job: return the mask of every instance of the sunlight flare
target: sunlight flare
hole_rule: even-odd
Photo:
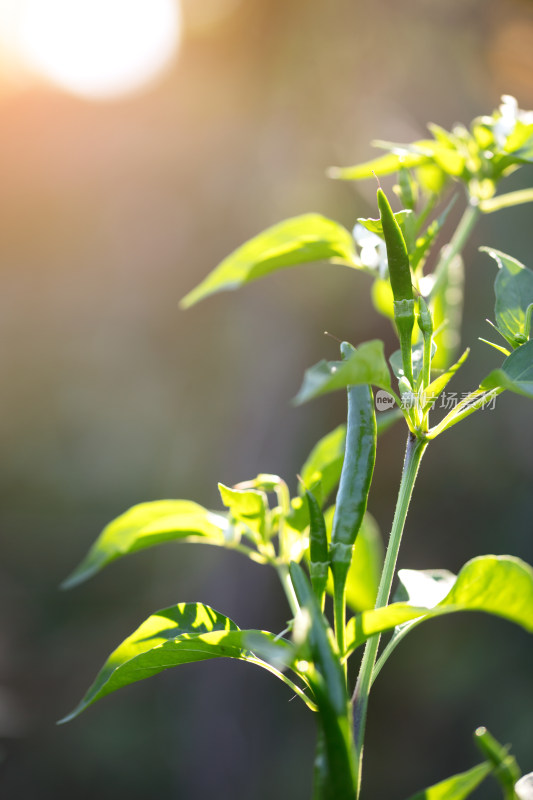
[[[147,85],[163,71],[177,50],[180,33],[180,16],[176,0],[24,0],[21,9],[19,33],[21,54],[30,67],[43,77],[71,93],[90,98],[110,98],[131,93]]]

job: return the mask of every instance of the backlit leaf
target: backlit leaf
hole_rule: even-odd
[[[444,599],[432,607],[414,606],[405,602],[395,603],[382,608],[366,611],[352,618],[347,626],[348,651],[353,650],[373,634],[380,633],[412,620],[422,621],[442,615],[459,611],[481,611],[499,616],[519,624],[529,632],[533,632],[533,568],[519,559],[509,556],[491,556],[473,558],[461,570],[453,586]]]
[[[257,535],[262,540],[265,536],[265,530],[267,510],[267,500],[264,492],[253,489],[241,490],[228,487],[219,482],[218,486],[223,504],[229,509],[233,518],[238,521],[243,523],[249,528],[252,533]]]
[[[151,616],[113,652],[100,671],[95,681],[77,707],[60,722],[68,722],[96,701],[122,687],[157,674],[167,668],[208,659],[224,657],[259,662],[249,648],[251,638],[279,651],[291,651],[292,645],[284,640],[278,639],[272,634],[256,631],[241,631],[232,620],[207,606],[197,603],[183,603],[162,610]]]
[[[464,800],[469,797],[472,793],[491,772],[492,770],[491,766],[488,762],[484,762],[465,772],[455,775],[412,796],[409,800]]]
[[[494,286],[496,298],[495,309],[496,323],[501,334],[516,348],[517,344],[515,339],[517,335],[522,336],[526,335],[526,316],[528,307],[533,303],[533,272],[515,259],[494,249],[485,247],[480,249],[493,258],[497,263],[499,268]]]
[[[380,176],[390,174],[396,172],[401,165],[407,168],[414,167],[430,162],[430,158],[419,153],[408,152],[399,146],[397,152],[392,152],[358,165],[347,167],[331,167],[328,171],[328,176],[332,178],[344,180],[356,180],[372,178],[376,175]]]
[[[487,390],[502,388],[533,399],[533,340],[529,340],[526,344],[522,345],[512,352],[504,361],[501,368],[493,371],[482,381],[480,388]]]
[[[224,544],[229,531],[229,525],[226,517],[209,511],[194,502],[182,500],[161,500],[136,505],[107,525],[89,551],[86,557],[68,578],[62,583],[62,588],[70,588],[89,578],[109,563],[125,555],[163,543],[173,541],[200,541],[205,540],[211,543]]]
[[[351,355],[343,361],[328,362],[324,360],[320,362],[306,371],[302,386],[294,402],[300,404],[323,394],[353,385],[364,384],[371,384],[389,391],[391,390],[390,372],[385,360],[383,342],[379,340],[374,340],[363,344]]]
[[[240,247],[225,259],[194,289],[181,302],[181,307],[187,308],[208,296],[217,292],[236,289],[250,282],[280,269],[299,264],[317,261],[337,261],[353,267],[358,266],[353,238],[349,231],[338,223],[317,214],[308,214],[286,220],[269,228]]]

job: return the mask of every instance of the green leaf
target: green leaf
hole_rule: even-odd
[[[372,515],[367,510],[365,514],[354,545],[352,560],[348,574],[346,585],[346,600],[352,611],[357,612],[374,608],[380,579],[384,553],[383,541],[377,523]],[[326,527],[330,538],[335,507],[331,506],[325,513]],[[333,596],[333,582],[330,574],[327,587],[328,592]]]
[[[533,339],[511,353],[504,361],[501,368],[493,371],[482,381],[480,388],[486,390],[502,388],[533,399]]]
[[[465,772],[455,775],[412,796],[409,800],[464,800],[472,794],[472,793],[491,772],[491,766],[488,762],[484,762]]]
[[[209,607],[198,603],[183,603],[159,611],[150,617],[111,654],[92,685],[80,703],[61,723],[69,721],[77,716],[89,706],[106,695],[130,684],[157,674],[165,669],[183,664],[209,659],[226,657],[249,661],[264,666],[249,649],[249,637],[253,635],[256,641],[262,641],[271,648],[276,647],[278,651],[292,651],[292,645],[284,640],[278,639],[272,634],[259,631],[241,631],[232,620]]]
[[[311,451],[300,471],[302,482],[299,486],[299,492],[302,497],[305,492],[305,487],[312,488],[315,484],[320,483],[320,494],[313,490],[318,500],[322,505],[339,481],[343,463],[346,434],[346,425],[343,424],[321,438]]]
[[[428,403],[432,403],[439,396],[456,372],[458,371],[469,355],[470,350],[468,347],[455,364],[454,364],[447,370],[432,381],[426,389],[426,398]]]
[[[423,263],[430,250],[441,230],[447,218],[449,212],[455,203],[458,195],[454,195],[442,213],[428,225],[424,233],[416,239],[416,246],[411,258],[411,266],[414,272],[422,261]]]
[[[244,490],[240,490],[228,487],[219,482],[218,486],[223,504],[229,509],[231,514],[236,521],[243,522],[250,530],[254,534],[258,536],[260,540],[265,540],[266,522],[266,518],[268,506],[264,492],[252,489]]]
[[[376,521],[370,513],[366,512],[354,546],[352,562],[348,574],[346,586],[346,600],[351,609],[355,612],[373,608],[375,604],[383,562],[384,550],[382,538]]]
[[[408,248],[409,252],[413,249],[414,242],[415,220],[415,216],[413,211],[408,209],[403,209],[393,214],[401,230]],[[382,228],[381,218],[377,219],[369,218],[358,218],[357,222],[369,231],[377,235],[384,240],[383,227]]]
[[[356,180],[373,178],[377,175],[381,176],[396,172],[400,166],[408,168],[413,167],[417,167],[426,163],[430,163],[430,158],[419,153],[408,152],[404,147],[398,146],[398,152],[392,152],[355,166],[345,167],[330,167],[327,173],[330,178],[345,180]]]
[[[306,371],[302,386],[294,401],[297,405],[326,393],[352,385],[365,384],[372,384],[391,392],[390,373],[385,360],[383,342],[379,340],[374,340],[363,344],[350,356],[342,361],[328,362],[324,360],[320,362]]]
[[[517,335],[523,339],[527,339],[528,331],[526,331],[527,317],[527,309],[533,302],[533,272],[526,267],[517,260],[505,254],[491,248],[484,247],[480,250],[485,252],[497,262],[499,268],[494,286],[496,298],[495,309],[496,320],[499,331],[505,339],[515,347],[522,342],[515,340]]]
[[[121,557],[165,542],[176,541],[206,541],[217,544],[229,543],[230,527],[226,517],[209,511],[194,502],[182,500],[161,500],[136,505],[107,525],[89,551],[86,557],[74,571],[62,584],[62,588],[70,588],[89,578],[109,563]]]
[[[395,603],[382,608],[366,611],[350,620],[347,626],[348,653],[362,644],[369,636],[386,631],[411,620],[423,621],[445,614],[461,611],[481,611],[505,618],[522,626],[529,632],[533,632],[533,568],[516,557],[490,555],[472,559],[461,570],[453,586],[444,599],[432,607],[416,606],[403,602]]]
[[[379,313],[391,320],[394,320],[394,298],[391,285],[388,277],[386,278],[376,278],[373,282],[371,289],[371,295],[374,306]]]
[[[307,214],[286,220],[269,228],[240,247],[225,259],[194,289],[181,302],[181,308],[188,308],[208,296],[217,292],[236,289],[250,282],[282,268],[315,261],[331,261],[343,263],[353,267],[358,267],[353,237],[342,225],[317,214]]]
[[[377,141],[373,143],[378,146],[399,151],[404,150],[411,154],[418,154],[436,165],[445,173],[455,177],[460,177],[464,171],[465,165],[465,161],[464,157],[458,150],[454,137],[446,132],[442,129],[439,130],[449,138],[444,142],[442,135],[440,141],[434,140],[420,140],[407,145],[400,145],[389,142]],[[404,162],[403,165],[407,167],[412,166],[419,166],[416,164],[409,164]],[[433,134],[437,130],[437,126],[433,126]]]
[[[533,161],[533,123],[526,123],[518,118],[515,123],[514,128],[506,140],[504,150],[511,155],[513,162],[529,162]]]

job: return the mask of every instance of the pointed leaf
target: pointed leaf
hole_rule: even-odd
[[[502,388],[533,399],[533,340],[529,340],[526,344],[522,345],[512,352],[504,361],[501,368],[493,371],[482,381],[480,388],[486,390]]]
[[[426,390],[426,397],[427,401],[432,403],[441,393],[447,385],[453,376],[460,368],[466,360],[471,349],[467,348],[456,363],[430,383]]]
[[[496,298],[495,309],[496,322],[500,332],[515,348],[518,343],[524,343],[516,340],[516,336],[523,337],[527,336],[526,327],[527,309],[533,302],[533,272],[515,259],[494,249],[483,247],[482,250],[495,259],[499,268],[494,286]]]
[[[411,265],[414,272],[419,264],[424,261],[441,230],[447,218],[449,212],[455,203],[458,195],[454,195],[442,213],[429,224],[424,233],[416,239],[416,247],[411,258]]]
[[[508,556],[481,556],[470,561],[462,568],[453,586],[444,599],[431,608],[413,606],[408,603],[394,603],[383,608],[366,611],[350,620],[347,626],[348,651],[355,649],[373,634],[381,633],[411,620],[424,621],[441,615],[458,611],[481,611],[503,617],[520,625],[529,632],[533,632],[533,568],[519,559]]]
[[[327,174],[331,178],[346,180],[356,180],[372,178],[376,175],[380,176],[390,174],[395,172],[402,166],[407,168],[414,167],[431,162],[430,158],[422,154],[410,152],[398,145],[397,152],[392,152],[358,165],[347,167],[330,167]]]
[[[409,800],[464,800],[469,797],[472,793],[490,773],[492,768],[488,762],[484,762],[467,771],[453,776],[427,789],[412,796]]]
[[[297,405],[326,393],[352,385],[365,384],[372,384],[391,392],[390,373],[385,360],[383,342],[374,340],[363,344],[350,356],[343,361],[329,362],[323,360],[306,371],[302,386],[294,401]]]
[[[308,214],[292,218],[271,227],[241,246],[225,259],[194,289],[181,302],[182,308],[188,308],[208,296],[220,291],[233,290],[279,269],[313,261],[339,261],[354,267],[358,266],[353,238],[343,226],[318,214]]]
[[[415,219],[414,211],[407,209],[403,209],[393,214],[401,230],[407,245],[410,253],[414,243]],[[384,240],[383,227],[382,228],[381,218],[377,219],[369,218],[358,218],[357,222],[372,233],[374,233]]]
[[[209,607],[198,603],[183,603],[159,611],[150,617],[114,651],[104,665],[93,684],[77,707],[60,722],[67,722],[77,716],[89,706],[106,695],[127,685],[152,676],[170,667],[202,660],[225,657],[258,662],[250,650],[247,638],[253,635],[256,640],[261,639],[271,647],[276,647],[281,651],[292,647],[290,643],[260,631],[241,631],[232,620]]]
[[[63,583],[61,588],[70,588],[87,579],[111,562],[125,555],[169,541],[198,541],[205,540],[211,543],[224,544],[229,533],[229,525],[226,517],[209,511],[194,502],[182,500],[162,500],[136,505],[107,525],[91,548],[83,561]]]
[[[313,447],[300,472],[302,482],[299,486],[300,496],[305,493],[305,487],[311,488],[320,481],[320,498],[316,492],[317,499],[322,504],[339,481],[343,463],[346,433],[346,425],[342,424],[320,439],[318,443]]]

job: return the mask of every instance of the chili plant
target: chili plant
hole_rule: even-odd
[[[227,657],[248,661],[278,677],[308,708],[318,723],[313,796],[316,800],[351,800],[360,796],[367,708],[373,683],[398,645],[416,625],[439,616],[470,609],[504,617],[533,634],[533,568],[514,556],[483,555],[468,561],[456,576],[443,570],[399,570],[397,599],[390,601],[401,539],[415,481],[424,454],[433,441],[507,391],[533,398],[533,272],[513,258],[493,249],[484,250],[496,263],[494,329],[502,341],[491,343],[500,362],[476,387],[439,418],[435,404],[468,356],[468,349],[456,356],[461,311],[462,251],[479,217],[533,199],[533,189],[500,193],[501,182],[512,172],[533,161],[533,112],[520,111],[514,99],[506,95],[493,115],[476,118],[468,129],[458,125],[449,132],[433,124],[428,138],[405,145],[377,142],[386,153],[372,161],[354,167],[330,169],[330,176],[342,180],[362,180],[397,173],[395,212],[382,188],[377,188],[378,219],[359,219],[352,233],[336,222],[314,213],[298,216],[271,227],[232,253],[181,302],[184,309],[218,291],[235,289],[279,269],[314,261],[338,262],[370,277],[375,308],[391,320],[400,348],[386,359],[382,340],[340,345],[340,359],[320,362],[306,371],[297,404],[339,389],[347,391],[347,421],[319,441],[300,470],[298,493],[293,498],[284,479],[265,473],[231,487],[219,483],[222,511],[211,511],[189,500],[164,500],[136,505],[109,524],[64,586],[73,587],[120,557],[166,542],[198,542],[231,549],[277,571],[288,602],[291,620],[283,633],[241,629],[232,620],[202,603],[183,603],[155,612],[112,653],[81,702],[64,721],[69,720],[109,693],[168,668],[200,660]],[[533,798],[533,773],[522,777],[515,759],[482,727],[474,733],[481,755],[480,763],[417,794],[417,798],[465,799],[490,775],[499,782],[504,798]],[[399,418],[407,428],[407,443],[396,508],[383,562],[376,524],[366,509],[374,465],[377,435]],[[454,200],[464,205],[463,215],[448,243],[442,246],[439,236]],[[348,685],[347,662],[363,647],[356,685]],[[333,595],[332,614],[325,603],[326,593]],[[390,410],[375,414],[375,403]],[[338,485],[335,503],[328,499]],[[390,636],[380,649],[382,634]]]

